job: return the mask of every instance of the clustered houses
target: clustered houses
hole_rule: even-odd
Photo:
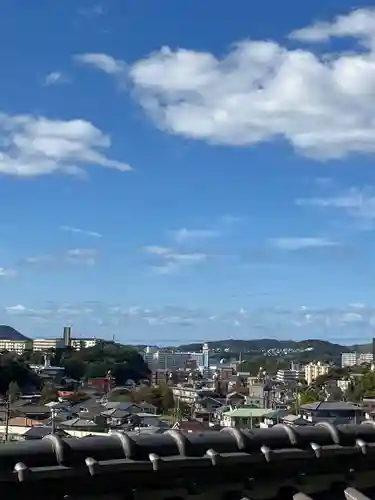
[[[81,437],[106,433],[114,431],[128,431],[137,428],[141,433],[144,428],[149,432],[161,432],[167,425],[163,420],[159,419],[156,406],[146,402],[136,403],[103,402],[94,396],[85,401],[72,404],[68,401],[52,402],[45,405],[36,404],[24,399],[15,401],[9,407],[4,403],[0,408],[0,438],[4,440],[38,439],[54,432],[66,436]]]

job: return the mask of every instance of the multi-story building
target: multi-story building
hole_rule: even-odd
[[[72,347],[76,350],[84,349],[96,346],[99,342],[99,339],[95,338],[71,338],[71,347]]]
[[[190,361],[195,361],[197,366],[202,368],[209,369],[209,350],[207,344],[203,344],[202,352],[183,352],[177,351],[173,352],[161,350],[153,347],[147,347],[143,355],[144,360],[149,366],[151,370],[157,370],[161,369],[166,370],[177,370],[186,368]]]
[[[32,349],[35,351],[40,351],[45,352],[50,350],[54,350],[59,348],[63,348],[65,345],[63,338],[52,338],[50,339],[36,339],[32,341]],[[73,349],[78,350],[86,348],[93,347],[99,342],[99,339],[93,338],[70,338],[70,345]]]
[[[59,342],[61,343],[61,348],[62,346],[62,339],[34,339],[33,342],[33,351],[40,351],[44,352],[58,348]]]
[[[317,378],[322,375],[326,375],[330,369],[330,365],[320,362],[314,363],[310,362],[312,363],[307,364],[304,368],[305,379],[309,385]]]
[[[342,353],[341,358],[341,366],[344,367],[348,367],[353,366],[360,365],[364,363],[372,363],[373,361],[373,353],[366,353],[350,352],[348,353]]]
[[[285,384],[293,382],[297,382],[300,379],[304,377],[304,373],[299,370],[294,370],[290,369],[282,370],[281,369],[277,371],[276,375],[276,379],[277,381]]]
[[[33,346],[32,340],[28,339],[23,340],[19,339],[15,340],[7,339],[0,339],[0,351],[4,351],[15,352],[20,355],[24,353],[25,351],[32,350]]]

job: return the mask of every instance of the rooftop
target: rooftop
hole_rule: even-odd
[[[257,408],[237,408],[222,413],[222,415],[227,416],[239,418],[260,418],[271,414],[275,411],[271,409]]]

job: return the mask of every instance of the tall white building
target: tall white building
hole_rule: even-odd
[[[352,352],[348,353],[342,353],[341,358],[341,366],[344,367],[348,367],[353,366],[360,365],[364,363],[372,363],[373,361],[373,354],[371,353],[365,353]]]
[[[309,385],[317,378],[322,375],[326,375],[330,369],[330,365],[322,363],[323,362],[319,362],[315,363],[310,363],[306,365],[304,369],[305,375],[305,379]]]
[[[149,366],[151,370],[163,369],[168,370],[173,370],[182,369],[186,367],[187,362],[191,360],[196,361],[197,367],[209,368],[209,350],[207,344],[203,344],[202,352],[168,352],[161,350],[157,350],[154,348],[147,347],[144,352],[143,357],[145,361]]]

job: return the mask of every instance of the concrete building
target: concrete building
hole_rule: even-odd
[[[24,352],[28,350],[32,350],[33,346],[33,344],[32,340],[28,339],[24,340],[19,339],[15,340],[7,339],[0,339],[0,351],[4,351],[15,352],[20,355],[24,353]]]
[[[202,368],[209,369],[209,352],[208,345],[204,344],[201,352],[183,352],[177,351],[173,352],[169,352],[152,347],[147,347],[143,353],[143,357],[145,361],[149,366],[151,370],[158,370],[162,369],[167,370],[177,370],[186,368],[190,361],[195,361],[198,368]]]
[[[33,342],[33,351],[39,351],[43,352],[57,348],[60,341],[61,346],[62,348],[62,339],[34,339]]]
[[[52,349],[53,350],[65,347],[64,338],[53,338],[51,339],[36,339],[32,341],[32,347],[33,351],[37,351],[46,352]],[[78,350],[86,348],[93,347],[99,343],[99,339],[93,338],[70,338],[70,345],[73,349]]]
[[[65,326],[63,332],[63,336],[64,346],[66,347],[70,347],[71,345],[71,327],[69,326]]]
[[[308,385],[309,385],[317,378],[322,375],[326,375],[330,369],[330,365],[320,362],[314,363],[310,362],[312,363],[307,364],[304,369],[305,380],[306,380]]]
[[[341,358],[341,366],[344,367],[348,367],[353,366],[360,365],[364,363],[372,363],[373,361],[373,353],[365,353],[351,352],[349,353],[342,353]]]
[[[304,375],[302,371],[296,370],[288,369],[290,370],[278,370],[276,374],[276,379],[277,381],[285,384],[293,382],[297,382],[299,379],[304,377]]]

